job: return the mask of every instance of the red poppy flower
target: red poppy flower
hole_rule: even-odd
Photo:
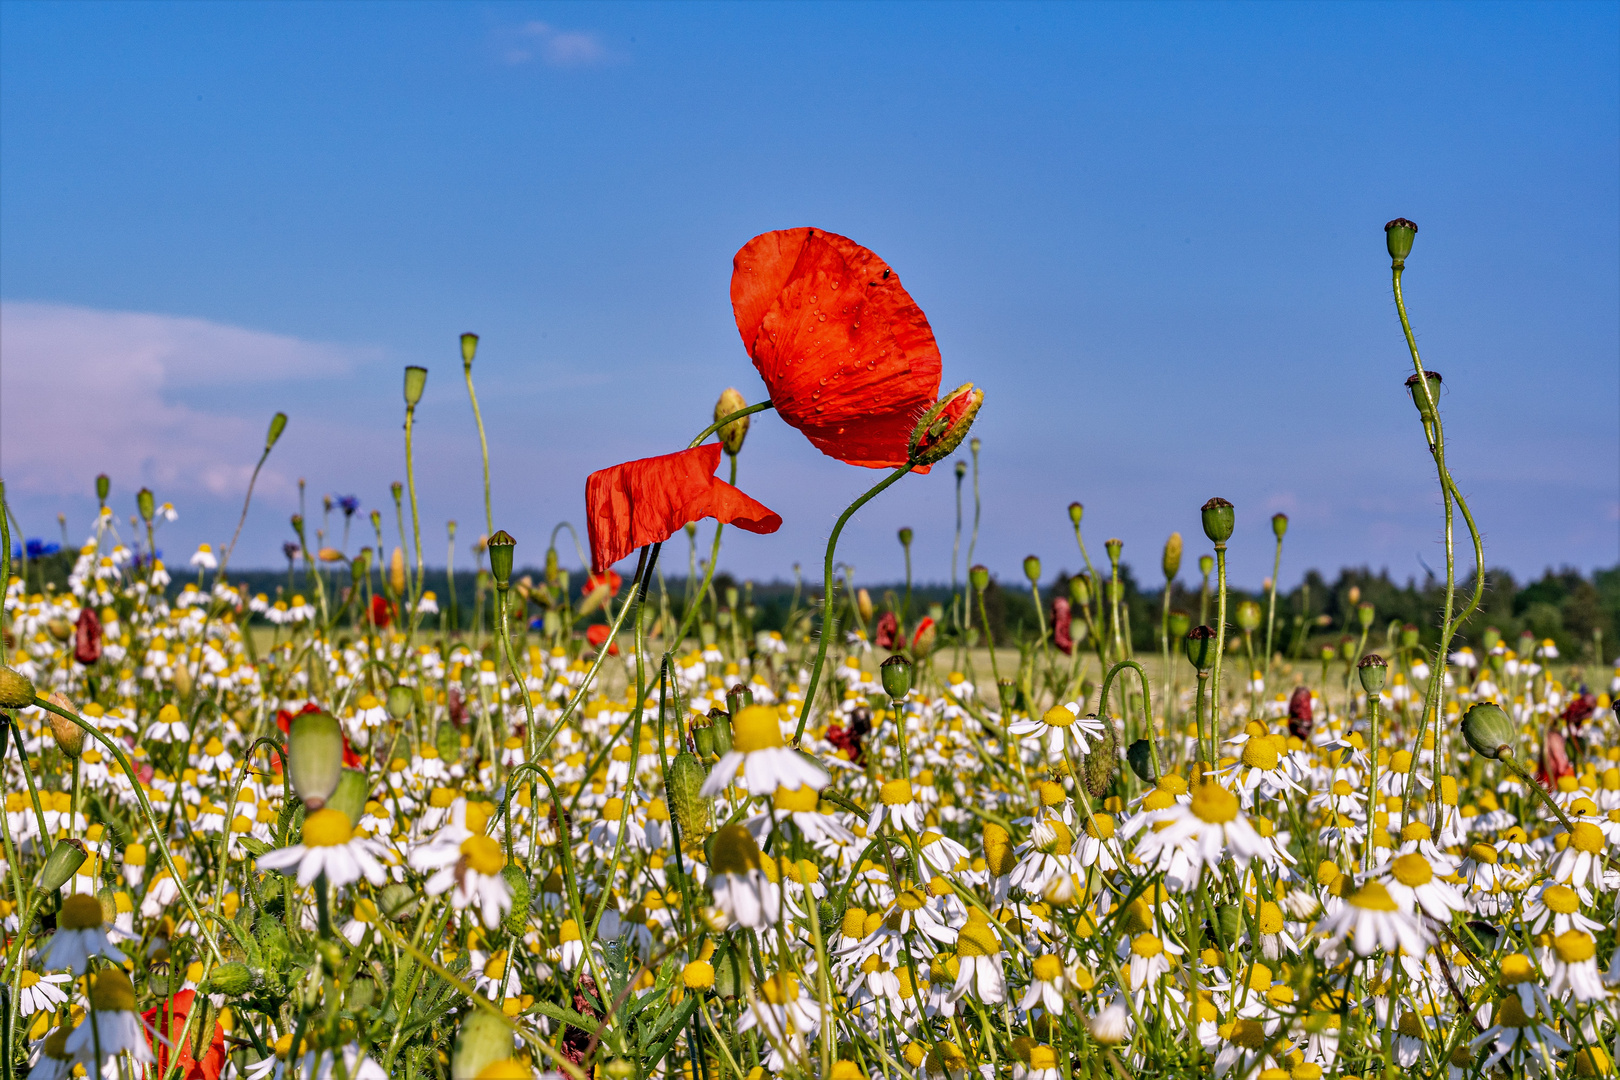
[[[369,617],[372,624],[379,629],[389,627],[392,617],[392,605],[383,595],[374,595],[371,600],[370,613]]]
[[[874,644],[881,649],[893,649],[900,634],[898,620],[893,612],[885,611],[879,618],[875,628],[875,635]]]
[[[902,286],[893,270],[871,251],[842,236],[806,227],[763,234],[752,239],[735,255],[731,295],[737,327],[779,415],[825,453],[850,464],[877,468],[902,466],[908,458],[908,441],[920,417],[938,398],[942,368],[941,357],[926,316]]]
[[[1066,655],[1072,654],[1074,643],[1072,633],[1072,619],[1070,602],[1067,597],[1054,597],[1051,608],[1051,617],[1053,640],[1054,645]]]
[[[710,443],[668,455],[629,462],[590,474],[586,487],[587,516],[593,568],[598,575],[639,547],[663,541],[690,522],[710,517],[762,535],[776,531],[782,523],[780,516],[714,475],[723,451],[720,443]]]
[[[201,1061],[193,1053],[199,1032],[195,1026],[182,1042],[190,1012],[195,1002],[195,992],[183,989],[167,1002],[144,1012],[148,1041],[157,1059],[157,1075],[170,1075],[177,1080],[218,1080],[226,1062],[223,1029],[216,1020],[210,1038],[205,1042]],[[169,1057],[172,1044],[179,1044],[177,1071],[169,1074]]]
[[[586,628],[586,640],[593,648],[600,648],[608,639],[611,629],[607,624],[593,624]],[[617,643],[609,646],[608,653],[613,656],[619,655]]]
[[[80,610],[75,629],[75,659],[82,665],[88,666],[97,662],[102,654],[102,630],[98,617],[93,609],[86,607]]]
[[[610,569],[602,573],[593,573],[588,575],[581,590],[582,596],[588,596],[600,586],[606,585],[611,596],[617,596],[622,586],[622,579],[620,575]]]

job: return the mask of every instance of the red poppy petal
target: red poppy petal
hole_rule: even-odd
[[[738,329],[782,419],[804,432],[821,451],[852,464],[882,467],[903,465],[914,423],[938,397],[942,362],[927,318],[883,259],[847,238],[810,228],[766,233],[750,241],[735,257],[731,292]]]

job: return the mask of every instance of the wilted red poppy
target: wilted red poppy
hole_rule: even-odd
[[[805,227],[764,233],[749,241],[735,256],[731,292],[735,319],[744,344],[768,389],[777,412],[824,453],[854,465],[878,468],[903,465],[916,422],[938,397],[943,363],[928,320],[889,266],[872,252],[843,236]]]
[[[606,624],[591,624],[586,631],[586,640],[593,648],[600,648],[607,641],[612,628]],[[618,644],[609,645],[608,655],[618,655]]]
[[[618,465],[590,474],[586,487],[587,517],[593,568],[598,574],[639,547],[663,541],[690,522],[710,517],[756,533],[773,533],[783,524],[780,516],[714,475],[723,451],[720,443],[709,443],[692,449]]]
[[[1069,598],[1059,596],[1053,599],[1051,614],[1053,644],[1066,655],[1072,654],[1074,643],[1072,633],[1072,618]]]
[[[588,575],[581,589],[582,596],[588,596],[598,588],[605,585],[608,589],[610,596],[616,596],[622,587],[622,577],[610,569],[600,573],[593,573]]]
[[[384,596],[374,595],[371,600],[370,613],[369,617],[372,624],[378,628],[387,628],[390,624],[392,617],[392,605]]]
[[[218,1080],[226,1062],[223,1029],[216,1020],[210,1038],[203,1044],[202,1058],[198,1061],[193,1052],[201,1030],[195,1025],[188,1035],[185,1030],[188,1018],[195,1001],[195,992],[183,989],[168,1001],[143,1013],[148,1040],[157,1059],[156,1074],[172,1076],[178,1080]],[[177,1072],[169,1073],[171,1046],[178,1043]]]
[[[75,659],[82,665],[88,666],[97,662],[102,654],[102,630],[98,617],[93,609],[85,606],[79,614],[75,630]]]
[[[875,628],[874,644],[881,649],[894,649],[900,633],[898,620],[893,612],[885,611],[879,618]]]

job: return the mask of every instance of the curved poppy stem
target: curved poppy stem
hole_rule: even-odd
[[[731,413],[717,420],[703,431],[689,443],[688,449],[696,448],[707,438],[731,422],[755,413],[775,408],[773,402],[768,399],[762,402],[751,405]]]
[[[795,748],[799,744],[813,705],[830,638],[837,634],[836,610],[833,604],[834,568],[835,549],[842,530],[853,513],[911,471],[916,466],[909,461],[858,498],[840,516],[829,538],[825,555],[824,568],[823,615],[816,657],[811,672],[793,741]]]

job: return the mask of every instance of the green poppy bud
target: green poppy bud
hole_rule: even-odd
[[[1402,648],[1410,649],[1416,647],[1420,640],[1420,631],[1416,625],[1408,623],[1403,625],[1400,632],[1400,644]]]
[[[403,486],[402,482],[397,481],[390,483],[390,492],[393,500],[396,504],[397,509],[400,505],[402,500],[403,490]],[[454,522],[450,522],[450,529],[453,538],[454,528]],[[423,378],[425,379],[425,369],[422,369],[424,372]],[[419,397],[420,391],[417,392]]]
[[[1173,532],[1167,540],[1164,547],[1162,558],[1162,569],[1167,582],[1173,581],[1179,572],[1183,551],[1183,541],[1180,532]]]
[[[1111,786],[1118,764],[1118,731],[1112,719],[1104,717],[1101,721],[1104,730],[1099,740],[1093,744],[1089,753],[1085,755],[1082,767],[1085,789],[1092,798],[1102,798]]]
[[[265,448],[267,454],[279,440],[286,427],[288,418],[284,412],[277,412],[272,418],[268,427]]]
[[[325,807],[343,812],[352,824],[358,822],[363,814],[368,797],[370,785],[364,772],[353,768],[343,768],[337,785],[332,795],[326,800]]]
[[[933,405],[918,422],[909,440],[909,460],[914,465],[930,465],[944,459],[960,445],[970,429],[983,402],[983,391],[968,383],[954,390]]]
[[[745,955],[726,941],[717,949],[711,960],[715,972],[714,993],[723,1000],[733,1000],[743,995],[750,983],[750,968]]]
[[[1427,382],[1428,394],[1423,393],[1418,375],[1414,374],[1405,379],[1405,384],[1416,408],[1425,422],[1432,422],[1435,418],[1441,386],[1443,381],[1441,376],[1438,372],[1430,370],[1424,372]]]
[[[908,527],[903,527],[898,530],[898,538],[903,547],[909,548],[914,538],[914,533],[912,529]]]
[[[720,428],[718,434],[719,440],[727,454],[734,456],[740,452],[750,425],[751,417],[745,416]],[[733,388],[727,388],[720,396],[714,410],[714,421],[718,422],[727,416],[747,408],[747,401],[740,392]]]
[[[522,868],[510,862],[502,868],[501,875],[511,894],[512,904],[502,924],[509,934],[521,935],[527,924],[532,898],[532,892],[528,876]]]
[[[1246,600],[1239,604],[1236,611],[1236,621],[1240,629],[1251,634],[1260,626],[1262,618],[1262,612],[1259,604],[1251,600]]]
[[[1463,719],[1461,727],[1465,739],[1473,750],[1483,756],[1494,760],[1504,756],[1513,757],[1512,744],[1515,738],[1515,726],[1505,712],[1494,702],[1481,702],[1471,707]]]
[[[733,731],[730,717],[724,709],[714,708],[709,713],[713,751],[718,756],[723,756],[731,751],[733,738]]]
[[[425,367],[417,366],[407,366],[405,370],[404,389],[405,402],[408,410],[413,410],[421,398],[423,393],[428,372]]]
[[[1216,639],[1216,630],[1206,625],[1192,627],[1184,639],[1184,649],[1188,660],[1199,672],[1208,672],[1213,665]]]
[[[339,721],[328,713],[317,712],[301,714],[292,720],[288,742],[289,773],[294,789],[309,811],[320,810],[337,789],[343,770],[343,737]]]
[[[1168,624],[1169,635],[1173,638],[1181,638],[1187,634],[1190,628],[1190,615],[1184,611],[1172,610],[1169,615]]]
[[[1345,634],[1339,641],[1339,655],[1341,659],[1348,663],[1356,659],[1358,651],[1358,645],[1354,637]]]
[[[83,843],[77,840],[70,839],[57,842],[36,877],[36,886],[45,893],[55,892],[71,879],[87,858],[87,852]]]
[[[0,666],[0,708],[9,709],[26,708],[34,702],[35,690],[31,681],[25,676],[8,666]]]
[[[956,477],[959,482],[964,479],[967,473],[968,467],[966,462],[962,460],[958,460],[955,465],[955,473]]]
[[[1158,779],[1157,769],[1154,769],[1152,747],[1148,739],[1142,738],[1132,743],[1126,753],[1127,761],[1132,770],[1144,783],[1155,784]]]
[[[472,333],[463,333],[460,337],[460,346],[465,370],[470,369],[474,358],[479,340],[479,335]]]
[[[1358,663],[1358,676],[1364,690],[1370,695],[1375,695],[1381,692],[1384,686],[1387,673],[1387,662],[1376,653],[1368,653]]]
[[[389,714],[395,720],[403,720],[412,715],[416,707],[417,695],[415,688],[397,682],[389,688],[386,697],[386,707]]]
[[[1404,218],[1396,218],[1386,223],[1386,246],[1394,267],[1403,267],[1405,259],[1410,253],[1418,226],[1413,222]]]
[[[1213,570],[1215,565],[1213,556],[1209,555],[1202,555],[1199,559],[1199,569],[1202,576],[1207,579]]]
[[[912,686],[913,672],[913,665],[904,655],[896,654],[887,658],[880,666],[880,678],[885,691],[891,699],[897,702],[902,701],[908,696]]]
[[[1492,626],[1483,630],[1481,643],[1483,651],[1488,654],[1493,653],[1502,641],[1501,633],[1496,627]]]
[[[206,987],[207,993],[216,993],[234,997],[244,994],[251,989],[253,982],[253,973],[245,963],[231,961],[214,968],[209,977]]]
[[[1216,497],[1207,501],[1201,509],[1202,525],[1207,537],[1217,545],[1225,544],[1232,534],[1235,526],[1235,511],[1232,503],[1222,498]]]
[[[489,1066],[512,1059],[515,1035],[504,1019],[479,1009],[468,1010],[457,1035],[449,1073],[456,1078],[476,1078]]]
[[[509,590],[516,540],[504,530],[499,530],[487,540],[491,572],[495,582],[496,589],[503,592]]]
[[[704,718],[695,719],[692,726],[692,736],[698,758],[702,761],[713,761],[717,756],[714,751],[714,732],[711,724],[705,716]]]
[[[1288,527],[1289,520],[1287,515],[1282,513],[1273,514],[1271,521],[1273,533],[1279,541],[1283,539]]]
[[[1039,558],[1033,554],[1025,558],[1023,562],[1023,568],[1026,576],[1032,584],[1039,581],[1041,574],[1041,563]]]
[[[440,725],[435,736],[434,745],[442,761],[448,766],[452,766],[459,761],[462,753],[461,737],[452,723],[445,722]],[[464,679],[468,682],[472,681],[473,675],[470,664],[468,669],[464,669]]]
[[[1074,527],[1078,528],[1081,522],[1083,515],[1083,504],[1077,501],[1070,503],[1067,509],[1070,520]]]
[[[155,497],[149,489],[143,487],[137,494],[137,508],[142,519],[150,525],[155,513]]]
[[[700,846],[712,830],[711,801],[701,794],[701,788],[706,778],[707,770],[698,757],[689,751],[681,751],[670,763],[665,782],[665,789],[668,805],[682,834],[683,845],[689,848]]]
[[[968,572],[969,581],[975,591],[982,593],[987,589],[990,577],[987,567],[980,565],[974,565]]]
[[[1069,579],[1068,585],[1071,603],[1079,607],[1085,607],[1089,605],[1091,594],[1091,583],[1089,577],[1084,574],[1077,574]]]
[[[1358,605],[1357,614],[1359,624],[1364,631],[1370,629],[1376,617],[1376,608],[1371,602],[1364,602]]]
[[[97,476],[95,480],[95,489],[99,505],[105,505],[110,489],[110,478],[107,474],[103,473]]]

